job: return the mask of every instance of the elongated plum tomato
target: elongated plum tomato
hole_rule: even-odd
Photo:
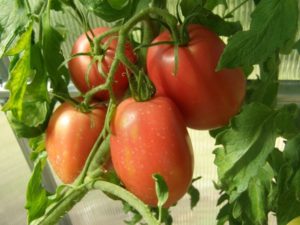
[[[191,182],[193,171],[193,154],[188,133],[182,117],[176,106],[169,98],[163,97],[157,97],[145,102],[137,102],[131,98],[124,100],[117,108],[116,113],[112,121],[111,150],[111,156],[114,168],[117,174],[127,189],[147,204],[153,206],[157,206],[157,199],[155,189],[155,184],[152,175],[157,173],[161,175],[166,182],[169,189],[169,198],[164,207],[169,207],[178,201],[186,192]]]
[[[175,63],[175,45],[163,44],[153,46],[148,49],[147,58],[147,68],[149,76],[156,87],[157,91],[157,95],[167,96],[171,98],[181,111],[186,122],[189,127],[197,129],[210,129],[219,127],[228,123],[231,117],[235,115],[239,110],[245,96],[246,82],[243,72],[239,69],[226,69],[216,72],[216,67],[225,45],[221,39],[214,33],[202,26],[198,25],[188,25],[189,42],[185,45],[178,47],[178,56],[177,73],[173,74],[176,68]],[[172,40],[169,32],[162,32],[152,43]]]
[[[118,40],[116,36],[112,35],[102,40],[101,45],[107,45],[107,49],[104,51],[104,55],[99,57],[99,60],[93,63],[93,57],[85,55],[79,55],[70,60],[68,64],[69,69],[72,81],[79,91],[85,93],[94,87],[104,83],[105,81],[105,77],[108,73],[114,58]],[[128,86],[128,82],[126,74],[126,69],[124,65],[120,63],[118,66],[114,76],[113,90],[116,97],[121,97],[124,93]],[[75,42],[72,49],[72,55],[83,53],[88,53],[92,51],[91,48],[90,43],[85,33],[78,37],[78,38]],[[125,46],[125,53],[127,57],[131,62],[135,62],[136,58],[134,53],[128,41]],[[102,100],[107,100],[109,97],[108,91],[100,91],[95,94],[95,98]],[[110,29],[106,27],[99,27],[92,30],[93,34],[97,36]],[[93,40],[93,36],[90,31],[86,34]],[[100,74],[99,70],[104,73],[105,74]]]
[[[57,108],[50,119],[46,132],[46,148],[48,155],[48,159],[54,171],[63,183],[72,183],[81,171],[90,152],[96,140],[103,128],[106,112],[106,108],[101,106],[93,109],[89,113],[84,113],[80,111],[74,106],[69,103],[65,102]]]

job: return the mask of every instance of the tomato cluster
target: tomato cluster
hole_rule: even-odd
[[[219,37],[209,30],[199,25],[188,26],[189,42],[178,47],[165,43],[173,40],[168,32],[162,32],[152,43],[164,42],[160,44],[149,47],[147,57],[147,72],[157,91],[154,97],[144,102],[138,102],[131,98],[124,99],[118,106],[111,122],[110,150],[113,167],[125,187],[147,204],[154,206],[157,204],[154,181],[151,175],[159,173],[164,179],[169,189],[169,198],[164,206],[169,207],[178,201],[187,191],[192,179],[194,162],[190,138],[187,131],[187,127],[199,129],[210,129],[219,127],[228,123],[231,117],[238,113],[245,94],[245,79],[241,69],[226,69],[219,71],[215,70],[225,45]],[[95,108],[86,113],[67,103],[63,103],[54,113],[50,121],[46,134],[46,147],[52,167],[63,182],[70,183],[78,176],[92,147],[103,128],[106,111],[105,107]],[[94,35],[98,35],[104,32],[108,28],[97,28],[91,32],[80,36],[75,43],[72,52],[74,56],[69,63],[70,75],[75,85],[83,94],[95,87],[104,83],[115,55],[116,48],[118,41],[113,35],[104,39],[100,46],[104,53],[100,56],[93,52],[90,43]],[[120,63],[117,68],[112,86],[114,95],[120,100],[127,88],[128,82],[126,67]],[[128,43],[125,53],[127,58],[133,63],[136,59],[132,48]],[[110,97],[108,91],[100,91],[94,96],[100,100],[106,100]]]

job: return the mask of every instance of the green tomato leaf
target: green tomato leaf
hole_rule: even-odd
[[[287,141],[283,154],[284,159],[293,167],[295,168],[300,167],[300,147],[300,133],[298,133],[298,135],[291,139]]]
[[[231,224],[240,224],[243,220],[243,224],[256,225],[267,224],[268,218],[268,213],[270,210],[270,205],[273,205],[276,198],[276,194],[277,192],[273,190],[275,185],[272,180],[274,175],[271,167],[267,163],[264,167],[260,168],[256,176],[251,178],[248,186],[247,190],[241,194],[238,198],[231,202],[230,200],[230,196],[224,193],[224,194],[220,196],[219,203],[227,201],[223,206],[219,212],[217,217],[218,221],[218,224],[225,224],[227,221]],[[268,203],[272,201],[272,204]]]
[[[162,207],[167,201],[169,196],[168,189],[168,187],[164,180],[162,176],[158,174],[154,174],[153,177],[153,178],[155,181],[155,186],[156,192],[158,199],[158,207]]]
[[[216,144],[220,144],[224,146],[217,148],[214,152],[216,156],[215,163],[218,167],[218,175],[223,188],[230,194],[230,201],[235,200],[243,192],[248,188],[250,179],[256,176],[262,166],[264,166],[269,155],[274,149],[275,142],[277,135],[273,123],[276,113],[268,107],[258,103],[253,103],[244,107],[240,115],[236,116],[232,121],[230,127],[217,135],[216,140]]]
[[[294,138],[300,131],[300,112],[298,106],[295,104],[287,104],[282,107],[278,113],[275,118],[276,129],[278,134],[279,135],[284,138],[289,139]]]
[[[185,17],[185,19],[188,19],[190,23],[194,23],[201,24],[209,28],[219,35],[222,36],[230,36],[243,29],[240,23],[241,22],[230,22],[225,20],[218,15],[215,14],[211,11],[201,6],[194,5],[195,8],[191,8],[192,4],[187,6],[182,5],[182,10],[183,14]]]
[[[192,210],[195,206],[196,206],[200,199],[200,194],[199,190],[192,185],[191,185],[188,190],[188,194],[190,195],[191,199],[190,206]]]
[[[267,58],[265,62],[264,62],[259,65],[260,71],[260,78],[253,81],[248,85],[247,100],[249,102],[259,102],[271,107],[275,106],[277,102],[277,95],[279,82],[278,81],[279,67],[279,63],[280,63],[278,54],[274,54],[274,56],[271,56]]]
[[[39,45],[33,45],[30,52],[31,54],[30,59],[31,77],[31,82],[27,85],[22,101],[22,115],[20,118],[15,115],[10,111],[7,112],[7,117],[12,127],[18,136],[27,138],[34,137],[41,134],[45,130],[48,119],[53,108],[53,103],[49,104],[49,99],[47,87],[47,77],[43,65],[41,50]]]
[[[35,219],[43,215],[46,209],[47,203],[48,205],[47,191],[43,188],[42,183],[42,172],[44,167],[46,163],[46,154],[40,154],[35,164],[34,169],[28,184],[26,196],[26,204],[25,208],[27,209],[27,214],[28,224]]]
[[[30,155],[31,160],[33,161],[37,161],[40,155],[44,152],[46,151],[45,146],[45,136],[43,133],[42,135],[32,138],[30,138],[28,143],[32,151]]]
[[[23,107],[26,114],[21,120],[15,117],[11,111],[8,111],[6,115],[7,115],[8,120],[12,128],[15,132],[18,137],[22,137],[29,138],[35,137],[43,133],[47,125],[43,122],[45,122],[48,115],[48,103],[46,102],[42,102],[36,101],[34,102],[25,102]],[[38,114],[33,114],[36,113]]]
[[[128,0],[107,0],[110,5],[113,9],[120,10],[124,8],[125,6],[126,8],[127,3],[128,5],[130,1]]]
[[[263,62],[271,55],[283,47],[289,42],[294,39],[297,30],[298,12],[298,0],[262,0],[257,6],[251,16],[252,18],[250,29],[251,30],[238,32],[230,39],[218,64],[218,69],[248,66]]]
[[[170,210],[166,208],[162,208],[162,217],[161,215],[162,219],[161,220],[162,224],[168,225],[172,225],[173,223],[173,218],[172,218]]]
[[[61,66],[65,60],[62,53],[61,49],[61,45],[64,40],[63,36],[53,27],[51,26],[48,13],[43,15],[43,35],[42,50],[45,68],[50,77],[51,82],[51,86],[54,92],[58,94],[68,96],[68,90],[69,74],[67,69],[65,66]]]
[[[272,187],[272,183],[271,183],[273,176],[272,170],[267,171],[267,170],[263,168],[259,172],[258,176],[251,179],[249,183],[249,186],[247,192],[247,199],[246,201],[242,199],[241,199],[240,203],[241,202],[244,213],[246,213],[248,218],[252,223],[254,225],[267,224],[268,216],[268,196]]]
[[[206,0],[205,4],[205,8],[210,9],[208,10],[213,10],[216,6],[221,5],[225,6],[225,8],[229,8],[228,7],[226,0]]]
[[[294,47],[294,49],[296,49],[300,55],[300,38],[299,40],[295,42]]]
[[[194,12],[195,8],[200,7],[202,7],[204,3],[204,1],[202,0],[181,0],[180,4],[181,10],[183,15],[186,16],[193,12]]]
[[[0,58],[2,58],[3,54],[8,50],[16,39],[18,39],[18,35],[22,34],[24,31],[25,25],[27,24],[28,20],[27,13],[24,5],[24,1],[18,0],[0,0],[0,8],[1,6],[0,15]]]
[[[28,44],[24,45],[21,45],[25,48],[20,56],[15,58],[16,60],[9,74],[9,79],[5,87],[10,91],[10,95],[9,99],[3,108],[3,111],[12,111],[13,115],[17,118],[21,120],[23,112],[23,101],[26,90],[27,83],[29,78],[32,74],[30,63],[31,49],[31,40],[32,26],[29,26],[26,31],[22,36],[23,39],[20,39],[20,42],[24,42]],[[19,50],[19,44],[17,43],[18,48]]]
[[[279,188],[278,193],[277,214],[277,221],[278,225],[286,225],[289,221],[298,216],[300,216],[300,190],[299,186],[300,182],[300,160],[297,163],[297,168],[293,168],[288,165],[282,168],[281,172],[278,179],[278,184]],[[295,146],[299,153],[299,135],[296,140],[292,140],[298,143],[296,147],[294,144],[293,142],[293,149]],[[290,144],[289,148],[292,147]]]
[[[131,215],[130,219],[123,221],[126,223],[124,224],[131,225],[135,225],[139,223],[142,219],[142,217],[139,212],[135,209],[128,203],[124,201],[122,201],[123,207],[123,211],[127,214],[131,213],[129,214]]]
[[[196,206],[200,199],[200,193],[198,189],[193,185],[194,182],[200,179],[201,179],[201,177],[197,177],[192,180],[192,184],[190,186],[188,190],[188,195],[189,193],[191,199],[190,206],[192,210],[195,206]]]
[[[130,0],[132,1],[126,0],[117,1],[115,0],[102,0],[98,1],[90,0],[80,0],[83,6],[105,21],[110,22],[116,21],[121,19],[125,19],[131,17],[136,5],[138,1],[136,0]]]

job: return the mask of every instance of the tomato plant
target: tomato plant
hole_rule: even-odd
[[[125,186],[129,190],[149,205],[156,206],[158,201],[155,190],[155,186],[152,174],[159,174],[164,178],[169,190],[169,197],[165,207],[169,207],[178,201],[187,191],[191,183],[193,172],[193,155],[189,136],[181,115],[175,104],[169,99],[165,97],[157,97],[145,102],[137,102],[131,98],[127,99],[120,104],[112,121],[111,150],[111,154],[113,165],[118,175]]]
[[[91,42],[95,36],[99,35],[109,30],[109,27],[99,27],[79,36],[75,42],[72,49],[72,55],[74,56],[68,63],[71,78],[76,87],[83,93],[84,93],[101,84],[105,83],[106,78],[114,58],[116,47],[118,41],[116,36],[112,35],[103,39],[101,43],[99,43],[100,47],[99,49],[100,53],[94,52],[91,47]],[[121,97],[127,89],[128,85],[126,67],[120,63],[116,70],[112,87],[113,92],[116,97]],[[126,45],[126,56],[133,62],[137,59],[133,52],[132,48],[128,42]],[[94,96],[101,100],[106,100],[110,97],[108,91],[99,91]],[[91,55],[82,55],[89,53]]]
[[[215,141],[216,147],[213,152],[217,175],[215,187],[220,195],[217,202],[220,210],[216,216],[216,224],[249,224],[254,225],[269,224],[269,214],[276,215],[277,225],[285,225],[300,215],[299,189],[300,183],[300,124],[300,109],[296,101],[278,103],[278,93],[284,89],[291,90],[290,83],[282,80],[289,72],[282,62],[299,61],[300,44],[299,35],[299,0],[249,0],[223,1],[207,0],[198,1],[184,0],[173,1],[163,0],[132,0],[108,1],[38,0],[34,1],[0,0],[0,58],[9,58],[8,77],[5,87],[9,92],[9,97],[3,107],[16,134],[28,140],[32,149],[31,156],[34,167],[27,189],[26,198],[27,224],[53,225],[91,190],[101,190],[114,200],[121,200],[125,212],[132,215],[126,224],[172,225],[172,214],[169,208],[187,192],[191,198],[191,208],[196,206],[200,195],[192,178],[193,156],[185,125],[198,129],[206,129]],[[44,188],[42,174],[48,158],[55,171],[63,181],[71,185],[59,185],[54,193]],[[71,79],[83,96],[79,108],[64,102],[76,100],[68,87]],[[68,43],[77,27],[86,32],[74,43]],[[57,16],[71,16],[74,28],[65,20],[57,21]],[[254,67],[256,71],[246,79],[242,70],[248,75]],[[102,20],[95,26],[90,17]],[[281,147],[277,147],[278,140],[284,140]],[[103,107],[89,108],[92,103]],[[54,110],[58,100],[63,104]],[[74,50],[67,49],[70,44],[74,44]],[[226,46],[220,39],[225,36]],[[197,160],[194,168],[199,168]],[[292,79],[299,80],[296,74]]]
[[[243,102],[246,90],[246,79],[241,69],[224,69],[220,71],[216,71],[216,67],[225,46],[222,40],[214,33],[208,29],[200,25],[193,24],[188,26],[187,31],[189,38],[188,43],[178,47],[178,61],[176,65],[176,46],[169,44],[164,44],[152,46],[148,49],[147,60],[147,65],[148,73],[157,90],[157,95],[168,96],[177,104],[183,115],[188,126],[197,129],[211,129],[226,125],[233,116],[238,113]],[[167,30],[154,39],[153,43],[166,42],[170,42],[173,38]]]
[[[89,112],[81,112],[79,108],[67,102],[60,105],[55,111],[50,119],[46,132],[45,142],[49,160],[54,170],[60,179],[65,183],[72,183],[80,173],[91,150],[103,128],[106,112],[106,108],[102,106],[93,109]]]

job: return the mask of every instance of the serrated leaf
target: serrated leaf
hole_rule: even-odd
[[[253,224],[266,224],[267,218],[267,195],[266,191],[267,191],[264,187],[261,180],[259,179],[251,179],[250,183],[249,181],[248,196],[250,204],[250,210],[247,212],[251,215],[250,217],[253,222]]]
[[[41,153],[45,151],[45,136],[43,133],[42,135],[32,138],[29,139],[29,145],[32,150],[30,157],[32,161],[36,161]]]
[[[18,39],[18,36],[24,32],[25,25],[27,24],[28,20],[27,13],[24,4],[24,2],[20,0],[0,0],[0,8],[1,6],[0,15],[0,57],[1,59],[3,55],[11,46],[11,45],[14,41],[14,40]]]
[[[29,103],[28,104],[23,102],[23,107],[26,112],[27,116],[23,116],[21,120],[17,118],[13,115],[11,111],[8,111],[6,115],[11,127],[15,132],[18,137],[22,137],[29,138],[35,137],[43,133],[45,129],[45,125],[44,123],[48,114],[48,104],[44,102],[35,102],[37,101]],[[33,112],[39,113],[37,114],[33,114]]]
[[[27,209],[27,217],[28,223],[39,217],[45,213],[46,207],[48,203],[48,199],[47,197],[48,193],[46,191],[42,186],[42,172],[46,162],[46,155],[44,154],[39,156],[39,158],[36,163],[32,174],[28,184],[26,196],[26,204],[25,208]]]
[[[31,78],[31,82],[26,84],[26,89],[22,101],[22,116],[19,118],[10,111],[7,112],[7,117],[12,127],[16,133],[20,137],[24,137],[29,138],[37,136],[44,132],[46,123],[50,115],[50,111],[52,110],[52,107],[48,99],[49,99],[47,87],[47,77],[44,70],[42,58],[42,55],[38,46],[38,45],[31,46],[30,64],[31,72],[30,76]]]
[[[298,168],[294,170],[289,166],[284,167],[281,172],[278,181],[279,191],[278,189],[277,217],[277,221],[278,225],[286,225],[289,221],[298,216],[300,216],[300,201],[299,197],[297,200],[297,193],[299,190],[300,178],[300,174],[299,161],[298,163]],[[298,149],[299,151],[299,146]]]
[[[128,18],[131,16],[134,9],[138,1],[132,1],[129,3],[122,5],[124,4],[119,4],[119,3],[115,1],[103,0],[99,1],[89,0],[80,0],[80,1],[84,7],[102,19],[108,22],[111,22],[126,18]],[[124,3],[126,1],[122,0],[120,3]],[[115,3],[113,4],[111,6],[111,3]]]
[[[259,79],[257,79],[252,82],[248,86],[248,90],[247,95],[248,93],[247,101],[252,102],[259,102],[271,107],[275,106],[277,102],[277,95],[279,83],[278,81],[279,69],[279,63],[280,63],[278,54],[274,54],[274,55],[267,58],[265,62],[264,62],[259,65],[260,73]]]
[[[239,31],[242,30],[242,26],[241,26],[240,22],[230,22],[225,20],[218,15],[215,14],[211,11],[205,8],[198,5],[198,6],[194,3],[195,4],[191,4],[182,9],[183,15],[187,18],[191,16],[192,13],[192,17],[188,19],[190,19],[190,23],[194,23],[201,24],[209,28],[213,31],[219,35],[224,36],[230,36]],[[198,8],[194,8],[192,7],[197,7]]]
[[[230,128],[218,134],[216,138],[216,144],[222,144],[225,148],[219,148],[214,151],[216,156],[215,163],[218,167],[218,175],[223,187],[230,195],[230,201],[234,200],[243,192],[247,189],[250,179],[258,174],[260,168],[265,165],[267,159],[270,153],[273,151],[276,138],[276,133],[274,129],[273,121],[275,114],[270,108],[258,103],[254,103],[244,107],[241,114],[237,116],[232,120],[232,124]]]
[[[261,0],[257,6],[251,16],[252,18],[250,30],[236,33],[229,41],[219,62],[217,69],[248,66],[260,63],[266,60],[266,58],[275,53],[279,49],[285,46],[287,42],[294,39],[297,30],[298,12],[298,4],[297,0]]]
[[[44,58],[44,64],[48,73],[50,77],[51,83],[51,87],[53,88],[54,92],[58,93],[62,95],[68,95],[68,90],[69,74],[67,69],[65,66],[61,66],[65,60],[62,53],[61,46],[64,39],[62,35],[53,27],[51,25],[49,19],[49,15],[45,14],[43,17],[43,34],[42,51]]]
[[[26,47],[18,58],[9,74],[9,79],[5,87],[10,91],[10,95],[9,99],[3,108],[3,111],[12,111],[13,115],[20,120],[21,120],[23,112],[23,99],[25,94],[27,83],[29,78],[32,74],[30,63],[31,47],[31,38],[32,26],[29,26],[27,30],[23,37],[27,39],[23,41],[28,44],[22,46]]]

